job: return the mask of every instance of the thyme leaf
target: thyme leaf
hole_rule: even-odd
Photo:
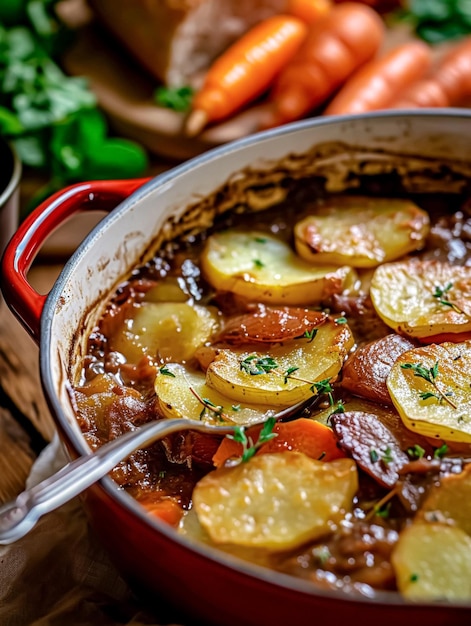
[[[169,369],[165,366],[163,366],[159,368],[159,372],[163,375],[171,377],[175,377],[175,374]]]
[[[260,375],[265,373],[269,373],[279,366],[273,358],[268,356],[264,357],[258,357],[255,355],[251,355],[243,359],[240,363],[240,369],[251,375]]]
[[[262,429],[259,434],[257,441],[253,441],[251,437],[247,437],[245,426],[238,425],[234,427],[234,433],[226,435],[229,439],[234,440],[242,445],[242,453],[240,458],[234,461],[237,462],[248,462],[255,454],[260,447],[277,436],[277,433],[273,433],[273,429],[276,423],[276,417],[270,417],[265,421]]]
[[[449,307],[453,309],[454,311],[467,317],[469,317],[459,306],[448,298],[447,295],[453,287],[453,283],[449,282],[443,287],[436,285],[434,291],[432,295],[441,305]]]
[[[432,367],[427,368],[421,363],[416,364],[412,363],[407,363],[401,364],[401,368],[414,371],[414,375],[427,381],[434,388],[435,392],[420,392],[419,395],[422,400],[433,398],[437,399],[439,403],[446,401],[451,406],[456,409],[457,407],[455,403],[450,399],[452,392],[445,392],[438,386],[437,379],[439,371],[439,365],[437,360]]]

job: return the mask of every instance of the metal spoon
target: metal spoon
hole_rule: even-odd
[[[175,418],[149,422],[103,445],[96,451],[70,462],[57,472],[35,486],[20,493],[16,499],[0,508],[0,544],[10,544],[27,534],[44,514],[51,512],[81,493],[112,470],[119,462],[125,459],[139,448],[144,448],[159,439],[178,431],[189,430],[212,434],[229,434],[234,431],[235,425],[215,425],[184,418]],[[290,419],[302,415],[320,396],[314,396],[310,399],[287,408],[273,415],[277,421]]]

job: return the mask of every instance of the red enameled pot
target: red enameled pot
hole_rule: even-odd
[[[371,150],[384,165],[390,151],[416,158],[451,159],[470,167],[471,110],[388,111],[356,116],[318,118],[267,131],[207,152],[151,180],[83,182],[58,193],[37,208],[22,224],[10,242],[3,257],[2,290],[8,305],[40,346],[40,370],[44,392],[63,441],[72,457],[90,452],[78,428],[68,394],[68,382],[75,379],[88,332],[101,312],[101,306],[119,283],[145,256],[162,229],[178,222],[187,207],[223,186],[228,181],[243,177],[249,169],[268,170],[292,154],[292,163],[307,161],[299,155],[316,154],[314,147],[331,143],[345,147],[344,167],[357,163],[356,147],[361,146],[361,159]],[[379,626],[395,626],[404,623],[432,626],[461,626],[471,622],[471,604],[415,603],[404,601],[396,594],[381,593],[361,597],[321,591],[305,581],[260,568],[190,541],[165,524],[149,517],[139,505],[107,476],[84,494],[83,503],[94,529],[123,574],[136,588],[156,599],[165,597],[201,623],[219,626],[309,626],[334,622]],[[51,232],[73,214],[90,210],[109,211],[73,254],[47,297],[38,294],[27,281],[27,272],[42,245]],[[335,166],[335,159],[324,150],[322,159],[309,165],[320,172]]]

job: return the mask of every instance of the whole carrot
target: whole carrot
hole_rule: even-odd
[[[305,22],[293,16],[287,15],[276,15],[261,22],[249,31],[216,60],[208,72],[201,90],[194,97],[191,112],[187,120],[186,129],[188,136],[196,135],[208,123],[226,118],[263,93],[272,82],[276,75],[295,53],[306,36],[308,28]]]
[[[389,108],[444,107],[458,106],[467,102],[471,97],[471,36],[465,38],[448,51],[426,77],[417,81],[399,95],[397,99],[391,104]]]
[[[352,114],[387,108],[402,91],[421,77],[425,75],[431,65],[432,56],[431,49],[426,43],[416,40],[397,46],[384,55],[367,63],[354,74],[343,86],[327,107],[324,113],[328,115],[339,114]]]
[[[302,20],[308,24],[313,24],[330,10],[332,6],[332,0],[288,0],[286,11],[287,13],[296,17]]]
[[[385,28],[382,20],[376,11],[362,4],[350,2],[335,6],[311,26],[307,36],[297,52],[276,78],[270,94],[271,108],[270,116],[266,120],[266,126],[274,126],[298,119],[325,102],[344,82],[354,71],[374,56],[383,41]]]

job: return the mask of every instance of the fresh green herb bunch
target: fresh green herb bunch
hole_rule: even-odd
[[[467,0],[407,0],[406,8],[402,13],[404,18],[411,22],[417,35],[424,40],[432,44],[465,36],[471,32],[471,2]]]
[[[67,184],[87,179],[122,178],[142,175],[148,165],[147,154],[141,146],[129,140],[109,137],[106,118],[98,108],[96,99],[84,78],[67,76],[61,68],[58,60],[66,42],[70,43],[71,34],[55,14],[56,0],[9,0],[0,6],[0,133],[14,144],[24,165],[45,172],[51,181],[40,193],[34,203]]]

